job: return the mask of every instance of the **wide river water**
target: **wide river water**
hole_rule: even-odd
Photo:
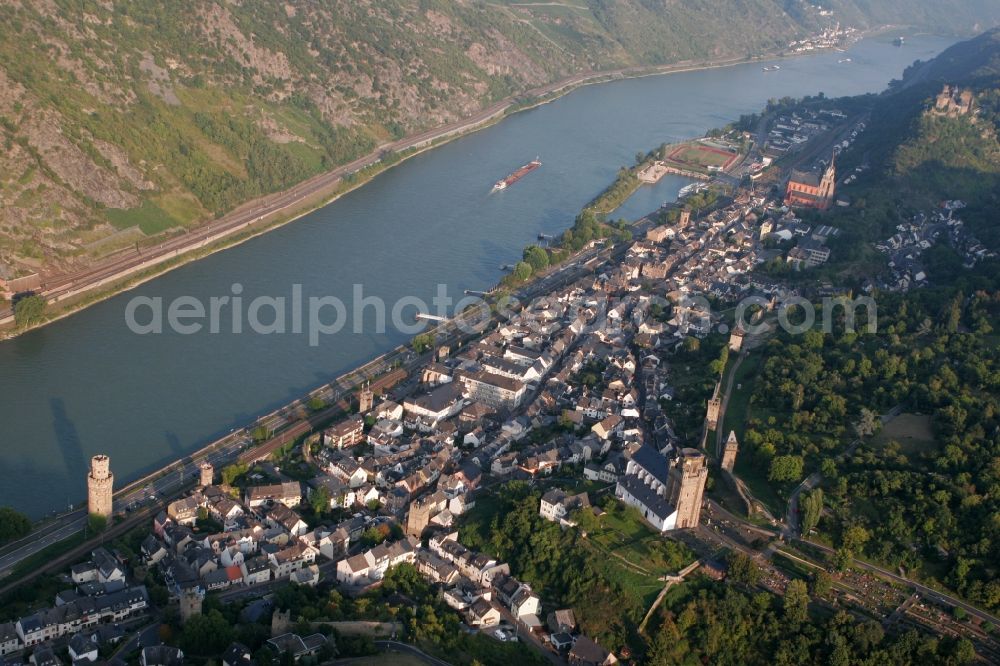
[[[373,333],[374,315],[360,334],[349,326],[312,347],[306,334],[235,334],[224,324],[220,333],[136,335],[125,325],[125,305],[136,296],[161,297],[165,304],[180,296],[208,297],[231,295],[234,282],[242,285],[245,304],[258,295],[290,297],[294,283],[308,296],[338,296],[349,304],[354,284],[391,304],[404,295],[429,299],[441,283],[457,298],[464,289],[485,289],[502,277],[501,265],[519,260],[521,249],[540,233],[561,234],[582,206],[611,181],[620,165],[631,164],[637,151],[697,135],[761,108],[769,98],[824,93],[829,97],[880,91],[916,59],[929,59],[954,41],[945,37],[914,37],[898,49],[887,35],[861,41],[845,53],[828,52],[780,62],[780,71],[766,73],[756,64],[612,82],[582,88],[554,102],[511,117],[494,126],[415,157],[329,205],[268,234],[186,266],[41,329],[0,344],[0,505],[11,505],[35,517],[85,499],[85,475],[91,454],[109,453],[118,485],[182,456],[406,340],[401,332]],[[638,217],[673,199],[686,180],[670,177],[635,194],[614,216]],[[504,192],[490,194],[491,183],[538,155],[544,165]]]

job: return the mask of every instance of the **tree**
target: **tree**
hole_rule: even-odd
[[[0,544],[26,536],[31,530],[31,521],[24,515],[10,507],[0,507]]]
[[[46,305],[46,301],[41,295],[31,295],[20,299],[14,304],[14,313],[16,326],[20,328],[24,328],[35,324],[41,321],[44,315]]]
[[[768,477],[771,482],[788,482],[795,481],[801,478],[803,471],[804,462],[802,456],[790,455],[781,455],[772,459]]]
[[[87,525],[87,529],[90,534],[98,534],[104,531],[107,526],[107,517],[99,514],[92,514],[94,513],[88,515]]]
[[[522,261],[515,266],[513,273],[516,280],[522,282],[530,278],[532,274],[532,266],[526,262]]]
[[[855,430],[858,437],[867,437],[876,433],[881,428],[881,422],[876,413],[863,406],[860,411],[859,421],[855,425]]]
[[[824,597],[832,591],[833,587],[833,580],[830,574],[824,570],[819,570],[814,573],[810,582],[811,590],[811,594],[816,597]]]
[[[389,568],[384,575],[382,585],[383,590],[389,594],[397,592],[411,598],[417,598],[425,596],[429,593],[430,587],[426,580],[412,564],[403,563]]]
[[[839,571],[845,571],[850,565],[853,560],[853,553],[845,548],[839,548],[834,551],[833,566]]]
[[[870,539],[870,534],[864,527],[855,524],[845,529],[841,536],[841,547],[849,551],[854,554],[860,553],[865,544]]]
[[[523,253],[523,260],[531,266],[533,272],[538,272],[543,270],[549,266],[549,257],[545,250],[536,245],[526,247]]]
[[[378,545],[387,539],[390,533],[389,527],[384,524],[380,524],[380,525],[372,527],[364,531],[361,536],[362,542],[370,546]]]
[[[761,577],[761,572],[759,566],[751,557],[740,551],[732,551],[728,559],[728,574],[731,579],[753,586],[759,581]]]
[[[227,648],[233,637],[233,627],[218,609],[214,609],[205,614],[195,615],[188,619],[183,629],[180,641],[184,650],[193,654],[203,655],[220,654]]]
[[[798,624],[804,622],[808,617],[808,607],[809,597],[806,583],[798,578],[789,582],[786,588],[783,600],[783,607],[785,618],[790,622]]]
[[[429,333],[423,333],[414,337],[412,343],[412,348],[416,353],[421,354],[428,350],[433,344],[433,336]]]
[[[237,479],[245,474],[249,468],[246,463],[237,462],[227,466],[223,469],[221,474],[223,483],[226,485],[233,485]]]
[[[823,506],[823,494],[822,489],[817,488],[803,496],[801,503],[801,529],[803,534],[807,534],[818,525]]]
[[[321,485],[311,493],[310,498],[310,503],[314,511],[317,515],[321,514],[328,510],[329,510],[331,497],[329,491],[326,487]]]

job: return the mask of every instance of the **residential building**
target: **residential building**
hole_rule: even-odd
[[[288,547],[269,554],[268,558],[274,579],[286,577],[303,568],[313,564],[318,553],[317,549],[301,543],[297,543]]]
[[[461,387],[453,383],[445,383],[424,394],[408,398],[402,404],[409,421],[415,421],[421,420],[432,425],[457,414],[463,406]]]
[[[314,634],[303,638],[293,633],[286,633],[268,640],[267,643],[278,655],[291,654],[294,661],[298,662],[302,657],[316,654],[327,642],[327,638],[321,634]]]
[[[546,619],[546,623],[551,633],[555,634],[560,632],[571,633],[576,630],[577,624],[574,611],[571,609],[561,609],[549,613]]]
[[[142,648],[139,662],[141,666],[183,666],[184,662],[184,653],[178,648],[165,645],[151,646]]]
[[[482,403],[490,407],[501,409],[514,409],[520,405],[526,391],[526,385],[522,381],[485,371],[473,373],[457,373],[464,388],[464,394],[468,398]]]
[[[14,623],[6,622],[8,623],[0,623],[0,656],[6,655],[21,649],[21,639]]]
[[[383,543],[369,550],[338,562],[336,575],[339,582],[351,585],[367,585],[381,580],[387,570],[391,567],[405,562],[412,564],[416,561],[416,539],[406,538],[391,544]]]
[[[84,632],[73,635],[68,644],[68,653],[70,658],[74,664],[89,662],[95,662],[98,657],[98,644],[93,635]]]
[[[575,524],[569,517],[576,510],[590,506],[589,496],[586,492],[575,495],[570,495],[559,489],[551,489],[541,497],[539,515],[544,519],[559,523],[563,526],[571,526]]]
[[[364,442],[364,422],[361,414],[356,414],[349,418],[340,422],[324,431],[323,436],[323,441],[326,446],[338,449],[349,447]]]
[[[302,496],[301,487],[298,481],[290,481],[278,484],[263,486],[258,486],[247,488],[245,496],[246,505],[251,509],[259,507],[272,502],[278,502],[292,509],[301,503]]]
[[[20,618],[15,624],[15,630],[24,646],[29,647],[49,640],[76,633],[82,629],[93,627],[103,622],[119,622],[148,607],[149,601],[145,586],[137,586],[94,597],[82,597],[65,604],[38,611],[28,616]]]
[[[251,666],[252,662],[252,654],[248,647],[238,642],[232,642],[222,657],[222,666]]]
[[[792,265],[796,269],[816,267],[827,262],[832,251],[821,241],[809,238],[801,240],[798,245],[790,250],[787,257],[787,263]]]
[[[475,627],[490,627],[495,626],[500,623],[502,616],[499,610],[487,599],[480,597],[466,609],[465,614],[466,619],[469,625]]]
[[[592,432],[598,437],[603,440],[608,440],[616,435],[621,433],[623,426],[623,418],[616,414],[611,414],[600,421],[591,428]]]
[[[594,641],[586,636],[582,635],[577,637],[567,657],[567,660],[570,666],[611,666],[618,663],[617,657],[612,653],[599,645]]]

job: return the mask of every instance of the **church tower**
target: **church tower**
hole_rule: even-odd
[[[821,202],[820,208],[824,210],[829,207],[834,197],[836,181],[835,155],[833,155],[829,165],[823,173],[820,183],[818,196]]]
[[[667,498],[677,510],[676,529],[698,527],[705,485],[708,473],[704,454],[694,448],[684,448],[668,473],[667,488]]]
[[[106,455],[97,455],[92,458],[90,472],[87,479],[88,493],[88,513],[110,517],[113,511],[113,474],[110,470],[110,458]]]

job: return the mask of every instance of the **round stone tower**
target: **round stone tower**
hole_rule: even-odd
[[[203,462],[200,467],[200,485],[203,487],[211,485],[213,484],[214,468],[212,464],[207,462]]]
[[[110,458],[106,455],[97,455],[92,458],[90,472],[87,479],[88,487],[88,513],[109,517],[113,511],[113,474],[110,470]]]

